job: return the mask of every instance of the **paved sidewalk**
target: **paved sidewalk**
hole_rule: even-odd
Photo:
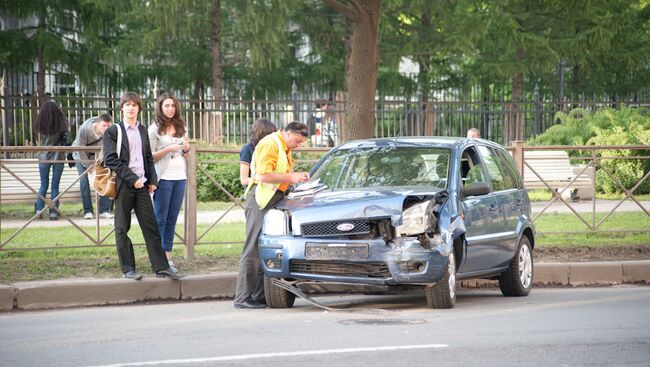
[[[243,209],[236,208],[227,213],[223,210],[217,211],[199,211],[197,215],[197,224],[211,224],[225,214],[224,218],[219,223],[245,222],[244,212]],[[67,220],[59,219],[58,221],[40,220],[36,220],[30,223],[29,227],[60,227],[71,226]],[[618,203],[618,201],[608,200],[596,200],[596,212],[610,212]],[[642,209],[634,202],[626,200],[617,208],[615,212],[642,212]],[[20,228],[27,222],[23,219],[0,219],[0,228]],[[543,213],[571,213],[572,211],[562,202],[556,201]],[[571,202],[569,203],[577,212],[591,212],[593,205],[591,201]],[[71,218],[77,224],[81,226],[95,226],[96,219],[90,220],[86,220],[76,217]],[[533,213],[539,212],[548,204],[548,200],[543,202],[532,202],[532,209]],[[113,225],[113,219],[99,219],[100,225],[105,226]],[[641,204],[645,210],[650,212],[650,201],[640,201]],[[137,225],[137,218],[133,214],[132,219],[132,225]],[[178,223],[183,223],[183,212],[180,213]]]
[[[233,299],[237,273],[229,272],[204,275],[189,276],[178,281],[146,277],[140,281],[121,279],[68,279],[45,281],[23,282],[12,284],[0,284],[0,311],[30,310],[90,306],[125,304],[148,301],[185,301],[203,299]],[[624,284],[633,284],[650,285],[650,260],[643,261],[621,261],[586,263],[535,263],[535,287],[566,286],[572,287],[581,286],[600,286]],[[495,287],[495,281],[479,280],[461,281],[461,288]]]

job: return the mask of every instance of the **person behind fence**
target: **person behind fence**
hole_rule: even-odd
[[[249,142],[243,146],[240,152],[240,181],[243,186],[247,188],[250,178],[250,166],[255,148],[260,140],[267,135],[277,131],[277,127],[267,119],[261,118],[254,123],[250,132]]]
[[[263,283],[263,273],[259,258],[258,239],[262,229],[263,218],[267,211],[273,208],[284,196],[290,185],[309,181],[309,172],[292,172],[293,160],[291,151],[301,145],[309,135],[307,126],[300,122],[291,122],[282,130],[268,135],[260,140],[255,149],[251,166],[252,178],[249,182],[246,192],[247,196],[245,209],[246,225],[246,240],[241,254],[234,301],[235,308],[244,309],[266,308],[266,304],[262,302],[264,292]]]
[[[480,130],[476,128],[469,128],[467,132],[467,138],[470,138],[475,139],[480,138]]]
[[[40,145],[48,147],[55,146],[65,146],[70,145],[70,133],[68,128],[69,124],[63,112],[55,102],[51,100],[46,100],[40,108],[38,116],[35,123],[34,128],[39,135]],[[42,150],[39,155],[39,168],[40,182],[39,195],[36,200],[35,207],[37,218],[42,218],[41,212],[44,208],[48,187],[51,184],[50,200],[57,198],[59,194],[59,186],[64,167],[64,162],[66,158],[65,151],[57,152]],[[49,212],[49,220],[58,220],[59,216],[58,208],[59,206],[59,200],[54,200],[54,207],[50,207]],[[52,178],[50,182],[50,171],[52,171]]]
[[[142,107],[141,97],[133,92],[126,92],[121,96],[120,105],[122,121],[113,125],[106,130],[103,144],[105,166],[116,172],[116,192],[114,225],[116,246],[120,265],[124,278],[138,280],[142,278],[141,274],[137,272],[132,241],[128,236],[128,232],[131,226],[131,211],[134,210],[136,216],[143,235],[151,267],[157,277],[165,277],[173,279],[180,279],[179,275],[170,267],[161,245],[161,240],[150,194],[156,190],[158,182],[147,131],[137,119]],[[119,157],[117,151],[117,139],[118,129],[121,129],[122,142]]]
[[[185,194],[187,176],[185,159],[189,153],[188,137],[184,121],[181,116],[179,101],[172,95],[168,93],[162,93],[155,103],[155,123],[151,124],[148,130],[149,139],[158,179],[158,188],[153,194],[154,209],[162,242],[162,247],[166,255],[171,270],[178,271],[172,259],[172,253],[175,230],[177,220]]]
[[[101,146],[105,130],[112,125],[112,117],[108,114],[103,114],[98,117],[93,117],[88,119],[79,127],[76,138],[72,145],[79,147],[86,147]],[[93,200],[92,200],[88,175],[84,175],[88,167],[92,167],[95,160],[95,152],[89,151],[79,151],[77,150],[73,152],[73,157],[76,162],[75,166],[80,176],[79,182],[83,208],[84,212],[83,219],[94,219]],[[110,197],[99,196],[99,217],[107,219],[112,219],[114,215],[110,213],[111,205]]]

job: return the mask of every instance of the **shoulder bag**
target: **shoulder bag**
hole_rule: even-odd
[[[103,146],[99,156],[95,161],[94,166],[89,175],[89,179],[92,181],[92,185],[94,189],[99,195],[113,199],[115,199],[117,193],[116,184],[116,173],[112,170],[104,165],[104,157]],[[118,158],[119,160],[122,142],[122,133],[120,124],[117,124],[117,145],[116,149]]]

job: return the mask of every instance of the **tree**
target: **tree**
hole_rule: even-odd
[[[348,91],[347,115],[343,127],[342,136],[346,140],[369,138],[373,136],[373,130],[377,74],[379,59],[378,36],[380,13],[380,0],[350,0],[347,5],[335,0],[321,0],[340,13],[348,20],[351,32],[350,42],[351,46],[349,70],[346,71],[346,76]]]
[[[31,71],[31,61],[37,61],[37,96],[42,100],[47,92],[53,93],[56,91],[45,91],[45,73],[54,66],[63,66],[69,74],[78,75],[83,82],[90,82],[100,75],[102,69],[98,62],[100,58],[95,47],[97,43],[93,36],[98,34],[97,23],[88,21],[90,19],[103,19],[104,15],[102,8],[92,1],[82,2],[78,0],[26,0],[24,1],[2,1],[1,5],[4,15],[22,19],[32,19],[32,21],[21,21],[21,27],[0,32],[0,41],[2,45],[0,53],[0,61],[5,69],[23,72]]]

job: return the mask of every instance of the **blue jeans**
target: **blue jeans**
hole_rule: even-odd
[[[171,252],[172,250],[176,223],[184,197],[186,180],[165,180],[163,179],[158,181],[158,187],[153,196],[154,210],[156,217],[161,238],[162,247],[165,252]]]
[[[93,201],[91,197],[90,187],[88,177],[89,176],[85,175],[81,176],[85,172],[87,168],[82,165],[81,163],[77,162],[76,164],[76,168],[80,176],[80,181],[79,179],[81,197],[84,211],[84,214],[94,212],[93,207]],[[99,213],[105,213],[110,211],[111,203],[110,198],[101,196],[99,198]]]
[[[37,198],[35,205],[36,211],[39,211],[45,207],[45,203],[41,198],[46,196],[48,188],[50,182],[49,178],[50,168],[52,168],[51,192],[50,199],[56,198],[59,194],[59,186],[64,166],[64,163],[39,163],[40,185],[39,191],[40,197]],[[58,216],[58,213],[54,209],[50,209],[50,216]],[[59,203],[58,199],[54,202],[58,209]]]

